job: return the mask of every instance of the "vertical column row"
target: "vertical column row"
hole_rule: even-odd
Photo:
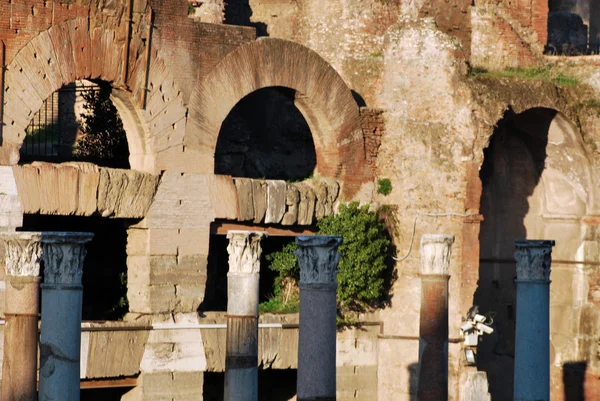
[[[39,288],[42,287],[42,309],[40,351],[40,376],[39,401],[61,400],[66,401],[78,401],[80,397],[80,353],[82,298],[82,270],[85,253],[84,244],[94,236],[90,233],[40,233],[24,232],[3,235],[6,251],[7,288],[6,293],[6,317],[2,387],[2,401],[34,401],[39,399],[36,392],[39,297]],[[44,265],[44,283],[40,286],[40,266],[43,259]]]
[[[229,271],[227,276],[228,288],[226,354],[226,363],[224,401],[256,401],[258,397],[258,314],[259,292],[260,258],[262,253],[261,240],[266,234],[261,232],[231,231],[226,235],[229,240],[228,248],[229,258]]]
[[[420,385],[418,391],[418,397],[420,401],[447,401],[448,395],[448,288],[451,247],[454,241],[454,237],[449,235],[434,234],[421,236],[420,256],[422,279],[420,319],[420,373],[419,382],[427,385]]]
[[[40,241],[41,233],[24,232],[25,233],[4,234],[3,239],[5,244],[6,260],[5,322],[4,333],[4,349],[2,379],[2,394],[1,399],[5,401],[37,401],[36,383],[37,379],[37,356],[40,270],[42,250]]]
[[[556,241],[529,240],[515,242],[516,249],[515,256],[517,263],[517,302],[515,342],[514,383],[514,401],[550,401],[550,395],[550,289],[551,253]]]
[[[336,326],[337,306],[336,302],[337,280],[337,271],[340,255],[337,250],[342,241],[341,237],[317,236],[300,236],[295,239],[299,247],[295,253],[298,258],[300,269],[300,318],[298,356],[297,387],[297,401],[319,400],[324,401],[334,401],[336,397]]]

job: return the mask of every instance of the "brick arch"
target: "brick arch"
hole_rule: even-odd
[[[170,73],[156,51],[152,52],[149,64],[145,52],[140,52],[136,60],[130,57],[135,53],[131,50],[128,68],[123,56],[126,44],[119,36],[116,30],[105,28],[101,24],[91,30],[88,18],[77,18],[53,26],[38,35],[21,48],[6,68],[5,81],[2,145],[5,154],[10,154],[3,160],[9,164],[18,164],[20,148],[25,136],[25,130],[34,114],[40,109],[44,100],[64,85],[80,79],[100,79],[111,83],[114,89],[112,99],[123,121],[130,150],[130,164],[132,169],[154,172],[156,155],[163,147],[167,148],[178,122],[186,118],[182,98]],[[140,108],[138,100],[143,92],[147,92],[147,104],[145,109]],[[124,68],[129,69],[129,75],[124,83]],[[146,82],[146,68],[148,76]]]
[[[195,87],[190,99],[188,121],[184,142],[185,147],[199,152],[206,164],[206,172],[213,172],[215,148],[222,123],[236,104],[247,95],[262,88],[275,87],[285,87],[296,91],[295,104],[305,118],[311,130],[317,154],[317,173],[322,176],[334,177],[341,180],[344,194],[350,198],[359,188],[361,184],[371,179],[371,172],[365,161],[364,143],[358,107],[348,87],[336,71],[314,51],[292,41],[270,38],[262,38],[256,41],[240,46],[230,53],[205,77]]]

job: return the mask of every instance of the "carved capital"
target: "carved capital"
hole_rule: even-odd
[[[5,244],[5,250],[6,272],[7,276],[39,276],[40,272],[40,267],[42,255],[42,249],[40,241],[42,233],[36,232],[14,232],[16,233],[3,234],[0,238]]]
[[[43,249],[44,271],[44,284],[55,284],[80,285],[83,271],[83,262],[86,255],[84,244],[90,241],[94,237],[92,233],[51,232],[50,232],[43,232],[41,239]]]
[[[442,234],[426,234],[421,237],[420,250],[421,272],[424,275],[449,275],[449,268],[452,244],[454,243],[454,236]]]
[[[550,279],[551,267],[551,256],[552,248],[556,242],[552,240],[522,240],[515,242],[516,251],[514,255],[517,263],[516,269],[517,271],[517,280],[540,280],[547,281]]]
[[[342,237],[322,236],[298,236],[295,241],[299,248],[294,252],[299,261],[300,269],[300,284],[337,284],[337,270],[340,259],[338,248],[342,241]]]
[[[229,242],[227,249],[229,256],[229,273],[237,274],[241,273],[246,274],[258,274],[260,271],[260,260],[262,252],[262,248],[260,242],[262,238],[267,234],[263,232],[239,231],[229,231],[227,235]]]

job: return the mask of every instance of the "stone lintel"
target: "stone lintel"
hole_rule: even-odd
[[[556,245],[554,240],[520,240],[515,242],[516,251],[514,255],[517,263],[516,270],[517,276],[517,280],[536,280],[547,281],[550,279],[551,267],[551,259],[552,247]]]
[[[267,236],[266,232],[252,231],[242,231],[232,230],[227,233],[227,238],[230,240],[227,249],[229,256],[229,274],[259,274],[260,270],[260,261],[262,250],[260,243],[263,237]]]
[[[41,238],[43,250],[42,254],[45,266],[44,273],[44,284],[52,284],[81,285],[83,263],[86,253],[84,245],[92,239],[94,233],[78,232],[43,232]]]
[[[454,236],[443,234],[426,234],[421,236],[420,249],[421,271],[422,275],[449,275],[449,268],[452,244],[454,243]]]
[[[40,266],[42,255],[41,238],[42,232],[13,232],[11,233],[4,233],[0,235],[0,239],[4,242],[5,246],[6,272],[7,276],[19,277],[30,276],[39,276],[40,272]]]
[[[337,284],[337,268],[341,257],[338,251],[338,247],[342,244],[342,237],[328,236],[298,236],[295,241],[299,248],[294,252],[299,261],[300,269],[300,285],[313,284]]]

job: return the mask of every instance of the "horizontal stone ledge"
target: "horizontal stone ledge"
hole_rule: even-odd
[[[42,162],[35,162],[31,164],[12,166],[19,195],[23,208],[23,212],[27,214],[92,216],[97,215],[114,218],[142,218],[146,215],[158,187],[159,177],[151,174],[138,171],[100,167],[91,163],[79,162],[72,162],[57,164]]]

